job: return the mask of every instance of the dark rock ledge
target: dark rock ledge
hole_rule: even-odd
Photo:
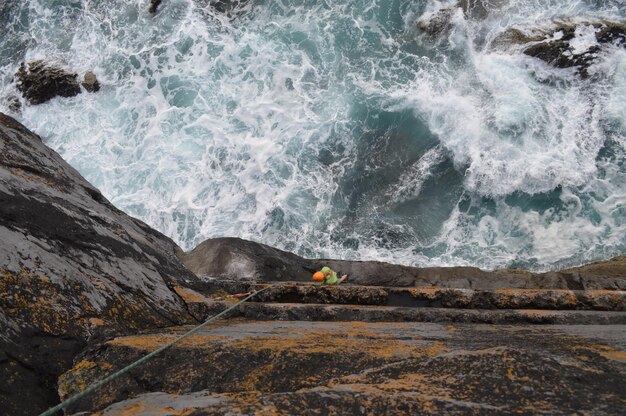
[[[415,268],[375,262],[306,259],[264,245],[237,239],[211,239],[185,254],[173,241],[112,206],[102,195],[35,135],[11,118],[0,113],[0,381],[0,415],[34,415],[169,340],[206,316],[221,311],[235,299],[228,295],[274,282],[281,283],[219,323],[111,384],[71,409],[91,414],[194,415],[237,414],[423,414],[570,413],[621,414],[626,396],[626,316],[625,308],[626,261],[624,257],[559,272],[535,274],[520,270],[483,271],[475,268]],[[325,264],[350,275],[350,285],[320,289],[309,284],[311,272]]]
[[[583,267],[569,269],[557,272],[533,273],[521,269],[486,271],[471,267],[433,267],[421,268],[398,265],[375,261],[356,261],[308,259],[262,244],[235,238],[216,238],[205,241],[189,252],[181,254],[181,261],[192,271],[198,275],[234,280],[266,282],[273,281],[296,281],[309,282],[313,273],[325,265],[349,275],[349,284],[403,287],[431,287],[485,290],[508,289],[553,289],[576,290],[626,290],[626,257],[618,257],[609,261],[590,264]]]

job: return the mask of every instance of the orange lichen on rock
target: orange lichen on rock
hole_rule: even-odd
[[[126,407],[116,409],[115,416],[133,416],[147,414],[161,414],[169,416],[188,416],[196,410],[190,407],[181,409],[177,409],[170,406],[166,407],[162,407],[157,405],[147,403],[143,401],[134,401]],[[102,413],[98,412],[93,414],[93,416],[102,416]]]
[[[105,321],[99,318],[90,318],[89,321],[93,326],[101,326],[105,325]]]
[[[60,309],[58,305],[67,303],[57,285],[51,283],[49,277],[38,275],[27,268],[23,268],[16,274],[3,269],[0,279],[0,305],[9,312],[20,317],[25,327],[35,327],[49,334],[56,335],[66,332],[67,327],[78,318],[78,312],[70,312],[68,308]]]
[[[258,392],[260,386],[268,385],[268,381],[270,381],[274,371],[274,363],[268,363],[270,364],[261,365],[257,367],[252,371],[247,374],[246,376],[240,383],[242,390],[252,392]],[[309,379],[310,384],[313,381]]]
[[[552,310],[530,309],[516,309],[515,312],[520,314],[521,315],[532,317],[551,317],[556,316],[557,312]]]
[[[292,336],[261,336],[234,340],[229,344],[231,348],[237,348],[255,351],[264,350],[270,350],[278,352],[290,351],[299,354],[333,354],[347,352],[354,354],[364,354],[372,358],[399,358],[420,357],[428,355],[434,355],[445,350],[444,346],[437,343],[426,346],[403,340],[394,340],[392,336],[378,333],[374,331],[352,330],[345,331],[339,330],[308,330],[306,331],[289,331]]]
[[[67,372],[61,375],[59,379],[59,393],[61,397],[66,397],[84,390],[93,382],[94,377],[101,374],[108,375],[108,373],[111,369],[112,365],[106,362],[95,362],[87,360],[82,360],[76,364]]]
[[[13,174],[29,181],[41,183],[57,189],[61,191],[67,191],[67,186],[56,180],[56,178],[51,177],[47,177],[41,176],[36,174],[36,171],[32,171],[28,172],[20,167],[9,167],[9,168]]]
[[[210,301],[206,297],[191,289],[178,286],[174,286],[175,291],[185,302],[192,303],[204,303]]]
[[[148,351],[152,351],[163,346],[177,338],[176,335],[153,334],[155,335],[142,335],[116,338],[107,342],[110,345],[130,347],[136,349]],[[182,348],[209,347],[212,343],[225,340],[227,337],[202,334],[194,334],[178,343],[177,343],[175,347]]]
[[[600,344],[594,344],[592,348],[602,356],[610,360],[618,361],[619,362],[626,363],[626,352],[622,351],[616,350],[606,345]]]

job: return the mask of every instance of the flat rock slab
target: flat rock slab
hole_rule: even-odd
[[[349,414],[541,414],[569,414],[576,413],[611,415],[623,414],[626,397],[626,325],[604,326],[552,326],[409,323],[356,323],[290,322],[230,320],[201,331],[125,376],[104,387],[99,393],[80,403],[72,411],[99,411],[99,415]],[[171,340],[188,328],[180,327],[155,333],[114,339],[89,352],[60,381],[60,392],[66,397]]]
[[[247,302],[225,316],[232,318],[238,318],[287,321],[380,322],[427,322],[450,323],[524,324],[603,325],[626,324],[626,312],[545,310],[535,309],[490,310],[446,308],[428,308],[344,305],[268,303]],[[212,316],[232,306],[232,302],[224,301],[207,304],[190,304],[190,309],[199,316]]]
[[[265,289],[253,299],[259,302],[337,304],[390,306],[486,309],[533,309],[626,311],[626,291],[616,290],[579,290],[523,289],[483,290],[444,288],[413,288],[346,285],[332,286],[319,286],[312,284],[278,283],[270,285],[266,284],[246,284],[239,282],[215,281],[200,292],[211,297]],[[180,295],[184,297],[190,290],[181,288]]]

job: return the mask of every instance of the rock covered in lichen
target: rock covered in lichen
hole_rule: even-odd
[[[72,410],[101,411],[102,415],[116,415],[136,409],[152,416],[166,411],[171,414],[216,415],[239,414],[517,414],[565,414],[580,413],[618,415],[626,398],[623,380],[625,354],[619,346],[624,340],[624,332],[607,336],[602,327],[491,326],[470,324],[378,323],[342,322],[274,322],[238,321],[203,330],[144,366],[141,371],[114,381],[98,394],[78,403]],[[61,393],[67,395],[100,378],[106,373],[130,362],[174,338],[180,330],[168,331],[114,339],[92,350],[60,379]]]
[[[0,352],[6,355],[0,361],[0,380],[13,380],[0,394],[0,408],[13,415],[38,413],[54,401],[56,377],[69,366],[74,355],[91,340],[103,336],[192,321],[184,303],[171,287],[184,286],[196,278],[177,259],[174,251],[181,250],[172,241],[140,221],[126,215],[111,205],[101,193],[83,178],[37,136],[10,117],[0,114]],[[33,400],[19,400],[22,391],[32,392]]]

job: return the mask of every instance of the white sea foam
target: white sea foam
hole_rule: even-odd
[[[574,70],[558,69],[521,53],[518,48],[493,50],[489,41],[508,28],[547,25],[558,19],[583,22],[587,19],[624,18],[618,1],[489,1],[488,14],[469,19],[458,9],[453,13],[450,30],[439,40],[428,39],[415,29],[415,20],[454,2],[368,1],[314,2],[310,1],[250,2],[238,13],[223,16],[200,1],[178,0],[164,2],[155,16],[148,14],[146,1],[69,1],[53,7],[43,0],[30,0],[17,7],[28,24],[10,29],[26,43],[25,58],[57,61],[78,72],[95,71],[102,85],[101,92],[54,100],[36,107],[25,105],[19,118],[43,137],[118,207],[140,218],[189,248],[209,237],[229,235],[253,239],[307,255],[385,260],[408,264],[473,265],[490,268],[520,264],[540,270],[621,253],[626,249],[625,177],[626,53],[617,47],[606,51],[589,71],[597,78],[592,82],[579,79]],[[570,43],[576,54],[593,46],[593,27],[581,25]],[[19,62],[13,58],[0,68],[2,96],[16,94],[11,78]]]

